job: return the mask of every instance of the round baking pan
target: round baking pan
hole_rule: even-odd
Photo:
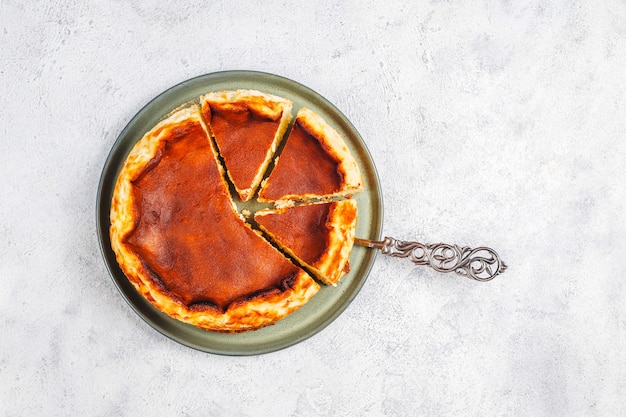
[[[324,287],[307,304],[292,314],[270,326],[256,330],[236,334],[209,332],[184,323],[163,314],[138,293],[120,269],[110,244],[109,219],[112,194],[117,177],[128,154],[137,141],[166,115],[178,107],[208,92],[241,89],[253,89],[288,98],[294,102],[294,115],[300,107],[306,106],[317,112],[342,135],[360,167],[363,176],[365,191],[355,195],[358,205],[357,237],[379,239],[382,228],[383,208],[382,195],[376,169],[370,154],[363,140],[353,125],[333,104],[311,89],[287,78],[271,74],[251,71],[226,71],[207,74],[183,82],[159,94],[136,114],[122,131],[112,147],[104,166],[97,193],[97,226],[100,246],[106,265],[115,284],[130,306],[145,322],[164,335],[189,347],[216,354],[233,355],[251,355],[272,352],[305,340],[322,330],[342,313],[356,296],[365,282],[376,256],[377,251],[355,246],[350,257],[351,270],[340,282],[337,287]]]

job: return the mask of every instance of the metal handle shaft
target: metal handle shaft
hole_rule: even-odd
[[[357,238],[355,240],[355,244],[372,248],[380,249],[383,254],[395,257],[406,258],[418,265],[426,265],[440,272],[453,272],[475,280],[483,282],[491,280],[506,270],[506,266],[494,249],[486,247],[471,248],[441,243],[435,244],[425,244],[417,242],[410,242],[399,240],[386,236],[383,241],[375,241]]]

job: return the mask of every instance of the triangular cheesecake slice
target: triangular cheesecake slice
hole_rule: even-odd
[[[276,159],[276,163],[268,178],[263,182],[259,194],[259,202],[279,202],[278,207],[287,200],[307,201],[313,198],[326,198],[351,194],[363,190],[363,181],[357,164],[341,135],[320,116],[308,108],[301,108],[290,132],[280,156]]]
[[[258,225],[275,244],[313,274],[317,278],[325,284],[334,286],[349,270],[349,257],[354,242],[357,219],[357,204],[355,199],[348,199],[340,201],[325,202],[274,209],[269,209],[258,211],[254,218]]]
[[[254,195],[276,150],[284,135],[291,118],[292,102],[288,99],[253,90],[238,90],[211,93],[201,97],[202,112],[217,145],[228,175],[242,201],[247,201]]]

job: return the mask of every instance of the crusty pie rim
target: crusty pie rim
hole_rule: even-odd
[[[198,106],[193,104],[175,111],[156,125],[135,144],[126,159],[115,184],[110,212],[110,236],[111,246],[121,269],[140,294],[161,311],[176,319],[206,330],[225,332],[237,332],[255,329],[266,326],[288,315],[305,304],[319,289],[319,285],[304,271],[299,271],[290,288],[282,291],[270,291],[245,301],[235,301],[223,313],[213,308],[199,310],[190,308],[173,298],[164,290],[153,284],[140,260],[123,242],[125,236],[133,229],[135,220],[132,207],[131,180],[155,155],[163,133],[171,126],[190,120],[199,122],[202,126],[215,156],[215,150]],[[224,181],[223,167],[216,161],[221,174],[222,181]],[[232,201],[233,215],[239,217]],[[250,227],[242,220],[244,227]]]

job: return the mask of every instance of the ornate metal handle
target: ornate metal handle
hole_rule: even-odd
[[[383,241],[374,241],[356,238],[355,244],[372,248],[380,249],[383,254],[395,257],[406,258],[418,265],[427,265],[440,272],[453,272],[481,282],[489,281],[505,271],[507,267],[496,252],[492,249],[487,247],[470,248],[441,243],[437,244],[427,244],[397,240],[386,236]]]

